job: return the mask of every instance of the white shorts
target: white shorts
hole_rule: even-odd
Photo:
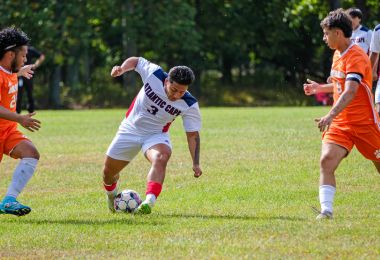
[[[166,144],[171,150],[172,148],[170,138],[168,133],[160,133],[147,136],[139,136],[127,133],[118,132],[114,138],[107,151],[106,154],[110,157],[117,160],[121,160],[130,162],[138,153],[141,149],[144,154],[148,149],[157,144]]]
[[[377,82],[375,93],[375,104],[376,104],[380,103],[380,78]]]

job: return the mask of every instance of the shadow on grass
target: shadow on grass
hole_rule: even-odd
[[[149,219],[137,217],[127,218],[121,218],[119,217],[114,219],[99,219],[95,220],[83,219],[32,219],[22,218],[24,219],[16,218],[0,219],[0,225],[3,223],[31,224],[44,225],[48,224],[71,225],[85,225],[98,226],[119,224],[122,225],[150,225],[155,226],[165,224],[161,221],[157,221],[157,219]]]
[[[170,218],[196,218],[210,220],[216,219],[227,220],[249,220],[247,221],[256,220],[277,220],[298,221],[303,221],[307,219],[305,218],[298,217],[284,216],[248,216],[226,215],[212,215],[190,214],[175,214],[177,213],[169,214],[165,214],[159,213],[158,215],[163,217]]]
[[[163,218],[169,219],[176,218],[195,219],[193,218],[208,220],[236,220],[249,221],[268,220],[303,221],[308,220],[306,218],[287,216],[248,216],[226,215],[208,215],[196,214],[160,213],[148,215],[136,215],[132,216],[126,214],[125,217],[119,215],[112,219],[64,219],[28,219],[28,217],[19,218],[11,216],[3,219],[0,216],[0,223],[34,224],[41,225],[49,224],[70,225],[89,225],[93,226],[96,225],[100,226],[113,224],[132,225],[151,225],[153,226],[167,224],[167,221],[163,220]]]

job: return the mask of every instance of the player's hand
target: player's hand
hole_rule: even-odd
[[[333,120],[333,118],[329,115],[327,115],[321,118],[317,118],[316,117],[315,122],[317,122],[318,127],[321,133],[322,132],[327,131],[329,128]]]
[[[123,74],[123,70],[122,70],[121,66],[115,66],[112,68],[111,75],[113,77],[117,77]]]
[[[199,165],[193,165],[194,177],[198,178],[199,177],[202,175],[202,171]]]
[[[28,130],[32,132],[37,131],[38,131],[41,126],[41,122],[39,120],[32,118],[36,113],[35,112],[24,115],[20,115],[20,119],[19,121],[20,125],[21,125]]]
[[[310,95],[316,94],[317,90],[317,87],[320,85],[314,81],[313,81],[309,79],[307,79],[307,83],[304,83],[303,85],[305,94],[309,96]]]
[[[31,79],[32,78],[34,73],[33,69],[33,65],[26,65],[21,68],[17,74],[18,76],[22,76],[28,79]]]
[[[329,77],[328,77],[326,82],[330,84],[331,83],[333,83],[332,78],[330,75]]]

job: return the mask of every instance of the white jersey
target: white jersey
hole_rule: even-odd
[[[368,55],[370,46],[372,35],[372,31],[367,28],[367,27],[360,25],[359,26],[356,30],[355,29],[352,33],[351,40],[353,43],[359,45]]]
[[[374,31],[372,35],[371,45],[370,46],[370,50],[371,52],[380,53],[380,24],[378,24],[374,29]]]
[[[156,65],[141,57],[140,57],[137,65],[135,69],[141,76],[143,83],[143,87],[133,101],[126,114],[126,118],[122,122],[119,131],[133,134],[143,136],[166,132],[169,130],[170,124],[174,121],[177,116],[182,116],[184,128],[186,132],[191,132],[200,131],[201,127],[201,117],[197,100],[188,92],[180,99],[172,102],[168,98],[164,88],[164,82],[168,75],[164,72],[160,66]]]

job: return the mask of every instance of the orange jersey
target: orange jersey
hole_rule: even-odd
[[[371,90],[372,88],[372,72],[370,60],[365,52],[357,45],[351,45],[342,55],[339,51],[335,51],[333,61],[331,72],[331,76],[334,86],[334,105],[345,90],[345,84],[347,76],[351,74],[357,74],[361,76],[360,85],[356,94],[352,101],[345,107],[343,111],[334,118],[333,123],[339,124],[360,125],[365,125],[378,123],[378,116],[373,105],[373,98]]]
[[[6,109],[12,112],[16,112],[16,105],[18,86],[18,81],[16,73],[12,73],[6,70],[0,66],[0,105]],[[11,127],[16,128],[18,123],[0,118],[0,136],[2,131]]]

